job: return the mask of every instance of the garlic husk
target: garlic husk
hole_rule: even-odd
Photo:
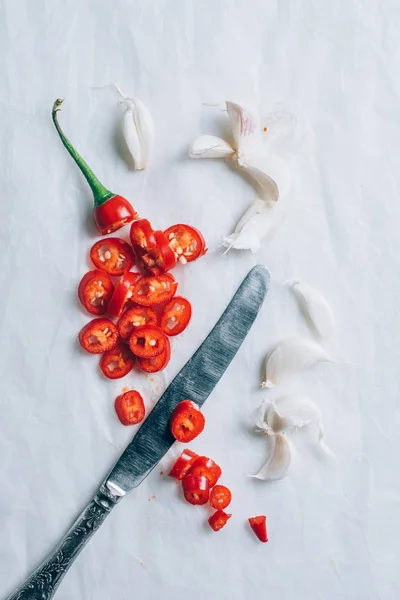
[[[238,166],[242,169],[258,184],[262,198],[269,200],[276,201],[283,198],[288,192],[290,188],[290,172],[285,162],[278,156],[271,154],[267,156],[257,155],[238,157]]]
[[[226,101],[226,108],[230,122],[232,134],[234,141],[234,146],[236,150],[238,159],[243,155],[247,155],[253,152],[254,150],[259,144],[261,140],[261,130],[258,118],[258,116],[247,108],[231,101]]]
[[[203,135],[194,140],[189,149],[189,156],[192,158],[226,158],[232,156],[236,151],[223,139],[210,135]]]
[[[313,341],[306,338],[297,337],[283,340],[271,348],[267,355],[265,363],[265,379],[261,385],[264,389],[272,387],[291,374],[305,370],[318,363],[323,362],[334,362],[320,345]]]
[[[283,217],[283,211],[281,206],[273,201],[267,201],[260,199],[256,199],[243,215],[237,224],[233,233],[223,239],[223,244],[228,251],[232,248],[239,250],[250,250],[254,253],[260,249],[262,242],[267,243],[272,239],[278,229]]]
[[[333,312],[329,304],[323,295],[316,289],[306,284],[295,280],[292,284],[292,289],[300,305],[302,311],[307,321],[321,338],[330,338],[334,332],[335,322]]]
[[[268,460],[263,466],[255,475],[251,475],[251,477],[267,481],[279,480],[285,477],[290,466],[292,451],[291,443],[284,434],[278,434],[268,437],[268,442],[270,446],[271,450]]]

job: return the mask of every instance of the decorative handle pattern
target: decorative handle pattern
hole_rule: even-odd
[[[7,600],[50,600],[74,560],[111,511],[120,498],[111,494],[104,484],[56,548],[53,553],[48,556],[44,562],[15,592],[11,594]]]

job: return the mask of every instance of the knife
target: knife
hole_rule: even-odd
[[[184,399],[191,399],[201,407],[233,359],[251,327],[263,302],[269,286],[269,273],[265,267],[258,265],[249,272],[216,325],[195,353],[171,383],[123,453],[91,501],[55,549],[29,578],[13,593],[9,596],[7,600],[48,600],[53,596],[71,564],[114,507],[128,491],[138,486],[157,464],[175,441],[170,430],[169,423],[170,415],[175,406]]]

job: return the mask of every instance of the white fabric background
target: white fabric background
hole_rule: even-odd
[[[256,256],[233,252],[223,258],[219,249],[178,273],[181,290],[193,303],[194,315],[190,329],[174,343],[174,354],[164,380],[170,381],[210,329],[247,271],[256,261],[269,266],[273,284],[261,314],[235,361],[205,406],[207,429],[191,446],[219,461],[234,495],[231,523],[217,535],[206,527],[207,509],[191,507],[178,498],[175,484],[156,470],[116,508],[75,563],[59,589],[58,600],[158,599],[241,600],[245,598],[392,600],[399,597],[398,566],[400,436],[398,367],[399,363],[400,140],[400,14],[398,1],[234,0],[113,0],[3,0],[0,4],[0,180],[1,276],[0,347],[1,354],[0,447],[0,597],[6,597],[52,548],[84,506],[133,433],[119,424],[113,412],[113,399],[125,384],[143,390],[149,408],[161,392],[162,377],[153,383],[136,374],[120,382],[104,381],[97,370],[97,358],[82,354],[75,336],[88,319],[76,301],[76,285],[87,268],[87,252],[95,238],[89,189],[59,141],[49,116],[54,99],[66,97],[61,125],[107,187],[130,198],[137,209],[161,228],[183,220],[201,228],[213,250],[256,195],[250,185],[222,162],[187,159],[188,143],[200,133],[220,133],[225,116],[200,104],[233,99],[254,104],[264,113],[281,101],[304,123],[304,138],[292,163],[293,189],[285,201],[285,220],[275,239]],[[324,414],[327,441],[338,458],[328,461],[310,444],[304,444],[286,481],[269,484],[248,479],[266,457],[265,440],[251,433],[251,413],[265,395],[259,388],[261,363],[269,345],[287,335],[310,334],[282,281],[295,276],[320,289],[330,301],[337,317],[337,332],[327,347],[336,358],[359,366],[324,365],[293,381],[293,386],[315,398]],[[115,80],[147,103],[154,117],[157,136],[153,160],[147,172],[133,173],[124,162],[116,127],[120,113],[113,91],[92,89]],[[247,529],[247,516],[267,513],[270,543],[261,546]]]

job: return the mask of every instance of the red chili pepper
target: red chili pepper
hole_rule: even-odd
[[[266,516],[262,515],[260,516],[252,517],[248,519],[250,526],[257,537],[261,542],[268,542],[267,532],[266,527]]]
[[[100,369],[107,378],[112,379],[117,379],[125,376],[133,369],[135,362],[135,358],[127,346],[121,343],[117,343],[117,345],[112,349],[104,353],[100,360]]]
[[[209,458],[204,456],[200,456],[194,461],[190,470],[191,474],[203,475],[209,478],[210,488],[214,487],[220,477],[222,473],[221,469],[213,460]]]
[[[171,347],[168,338],[165,338],[165,348],[161,354],[153,358],[138,358],[138,364],[141,369],[145,372],[149,373],[153,373],[158,372],[162,370],[166,367],[170,360],[171,354]]]
[[[82,329],[79,334],[79,340],[83,349],[92,354],[100,354],[112,349],[116,346],[119,337],[117,328],[111,320],[103,318],[99,318],[91,321],[85,326]]]
[[[196,505],[202,505],[207,503],[209,498],[209,488],[210,488],[208,480],[205,476],[188,474],[183,478],[182,482],[185,499],[191,504]]]
[[[194,459],[198,457],[196,453],[187,448],[185,448],[179,457],[174,464],[169,473],[169,476],[178,480],[182,480],[189,471]]]
[[[154,325],[146,325],[134,328],[129,339],[129,346],[133,354],[142,358],[152,358],[161,354],[165,348],[166,342],[166,338],[160,328]]]
[[[171,430],[172,434],[179,442],[188,443],[194,439],[203,431],[205,424],[205,419],[197,404],[189,400],[184,400],[178,404],[171,414]]]
[[[224,509],[230,504],[232,496],[230,490],[226,486],[220,485],[215,485],[212,489],[210,495],[210,506],[216,509]]]
[[[138,215],[128,200],[111,192],[103,186],[83,159],[73,146],[63,132],[59,124],[57,114],[64,100],[57,99],[54,104],[52,111],[52,116],[53,122],[63,144],[77,165],[87,181],[92,190],[94,198],[94,219],[97,227],[102,235],[112,233],[126,224],[132,222]]]
[[[132,332],[135,327],[152,324],[153,325],[158,325],[158,315],[151,307],[134,306],[126,311],[121,317],[118,323],[118,327],[121,338],[125,340],[129,339]]]
[[[178,285],[172,274],[166,273],[162,275],[142,277],[136,281],[133,287],[132,301],[142,306],[155,306],[166,303],[175,295]]]
[[[192,308],[190,302],[186,299],[182,297],[174,297],[164,308],[161,317],[161,327],[165,334],[171,336],[177,335],[183,332],[189,323],[192,315]]]
[[[154,231],[151,226],[150,222],[146,219],[142,219],[132,223],[130,234],[131,241],[138,265],[146,269],[155,275],[165,272],[173,268],[176,264],[176,257],[169,244],[168,239],[162,231]]]
[[[139,276],[139,273],[130,272],[126,272],[120,279],[116,286],[113,294],[108,306],[108,313],[116,317],[120,317],[128,300],[132,298],[133,294],[134,285]]]
[[[119,419],[122,424],[127,426],[136,424],[142,421],[145,415],[145,408],[142,396],[136,390],[130,390],[117,397],[115,401],[115,409]]]
[[[125,271],[129,271],[134,264],[134,258],[132,249],[128,243],[121,239],[117,238],[106,238],[95,243],[90,250],[90,257],[95,266],[100,269],[113,276],[122,276]]]
[[[170,227],[164,232],[169,240],[169,243],[176,256],[177,260],[183,264],[187,262],[192,262],[207,252],[206,243],[202,234],[196,228],[183,224],[177,224]]]
[[[95,315],[101,315],[106,313],[110,300],[114,291],[114,286],[108,274],[99,270],[92,270],[84,275],[78,287],[78,295],[81,302],[88,312]]]
[[[222,510],[217,510],[213,515],[212,514],[208,520],[208,521],[212,529],[217,532],[218,531],[224,527],[229,519],[230,519],[232,515],[226,513]]]

